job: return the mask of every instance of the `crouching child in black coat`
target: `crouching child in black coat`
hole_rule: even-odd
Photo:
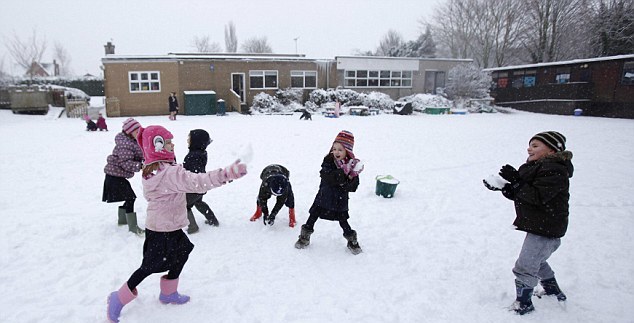
[[[273,225],[275,220],[276,216],[282,207],[282,205],[286,205],[289,209],[289,227],[294,227],[296,222],[294,208],[294,196],[289,179],[290,173],[286,167],[276,164],[265,166],[260,176],[262,183],[261,183],[256,204],[256,211],[249,221],[255,221],[263,215],[263,221],[265,225]],[[267,202],[273,195],[276,196],[276,202],[270,213],[268,209]]]
[[[517,170],[509,165],[502,166],[499,175],[509,182],[502,187],[496,187],[491,183],[484,181],[485,186],[491,190],[500,190],[504,196],[514,202],[516,213],[514,224],[517,230],[526,232],[526,236],[518,258],[513,269],[516,289],[516,300],[510,308],[518,314],[523,315],[534,310],[531,298],[534,288],[540,283],[544,291],[534,294],[538,296],[547,295],[555,296],[559,302],[568,299],[559,287],[553,271],[547,261],[552,254],[558,249],[567,230],[569,213],[569,178],[573,176],[572,153],[565,148],[566,138],[558,132],[550,131],[535,134],[529,141],[527,161]]]
[[[206,173],[206,166],[208,160],[206,148],[212,141],[208,132],[201,129],[190,130],[188,138],[189,151],[184,160],[183,167],[187,170],[194,173]],[[196,222],[191,208],[194,207],[206,217],[205,223],[214,226],[219,226],[219,223],[214,213],[206,202],[202,201],[205,193],[201,194],[193,193],[186,193],[187,207],[187,213],[189,224],[187,231],[190,234],[197,232],[199,228]]]

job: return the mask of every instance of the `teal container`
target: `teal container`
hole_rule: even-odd
[[[434,107],[427,107],[424,109],[424,113],[427,114],[436,115],[447,114],[450,112],[450,108]]]
[[[212,115],[216,114],[216,93],[213,91],[184,91],[185,101],[185,115]]]
[[[376,177],[376,187],[375,194],[386,198],[392,198],[398,185],[401,182],[390,175],[380,175]]]

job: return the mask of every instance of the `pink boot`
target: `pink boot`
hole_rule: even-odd
[[[190,300],[190,296],[179,294],[177,290],[179,279],[175,279],[169,280],[166,275],[161,277],[160,284],[161,294],[160,292],[159,300],[164,304],[178,304],[178,305],[186,303]]]
[[[129,303],[137,297],[137,290],[130,291],[126,281],[121,287],[118,291],[112,292],[109,296],[107,300],[107,316],[110,322],[119,322],[119,317],[122,309],[125,305]]]

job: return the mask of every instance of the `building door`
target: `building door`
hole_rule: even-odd
[[[232,80],[232,89],[235,93],[239,95],[241,103],[245,103],[245,95],[244,91],[245,87],[245,74],[243,73],[233,73],[231,74]]]
[[[426,93],[437,94],[436,88],[445,88],[445,71],[425,71],[425,79],[424,92]]]

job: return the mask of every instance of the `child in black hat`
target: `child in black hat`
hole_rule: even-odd
[[[256,211],[249,221],[255,221],[263,215],[264,215],[263,221],[265,225],[273,225],[277,214],[284,204],[289,208],[289,227],[294,227],[296,222],[294,208],[294,196],[289,179],[290,173],[286,167],[276,164],[265,166],[260,176],[262,182],[260,187],[256,204]],[[273,195],[276,196],[276,202],[270,213],[268,209],[267,202]]]
[[[195,129],[190,131],[188,138],[189,151],[184,160],[183,167],[187,170],[194,173],[206,173],[206,167],[208,159],[206,148],[212,141],[208,132],[202,129]],[[187,213],[189,224],[187,231],[190,234],[198,232],[199,228],[196,222],[192,209],[193,206],[206,218],[205,223],[214,226],[219,226],[219,223],[214,213],[203,199],[204,193],[200,194],[196,193],[186,193],[187,209]]]
[[[508,182],[500,188],[485,180],[484,185],[492,191],[501,190],[505,197],[514,201],[516,213],[514,224],[517,230],[526,231],[526,236],[519,256],[513,269],[515,276],[516,300],[510,309],[521,315],[534,311],[534,307],[531,300],[533,290],[539,282],[543,288],[543,292],[535,294],[539,297],[546,295],[556,296],[559,301],[566,301],[566,295],[560,290],[553,271],[547,261],[561,244],[560,238],[564,236],[567,230],[569,211],[569,178],[573,176],[572,153],[565,148],[566,139],[560,132],[548,131],[535,134],[529,141],[527,161],[517,170],[510,165],[504,165],[498,174]]]

